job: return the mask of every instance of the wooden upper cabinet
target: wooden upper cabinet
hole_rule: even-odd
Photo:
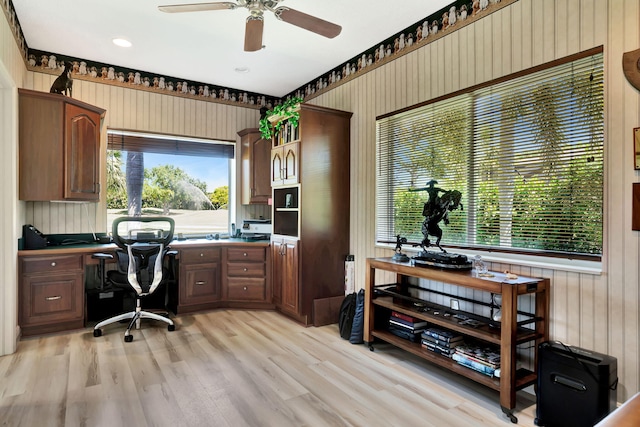
[[[98,201],[100,194],[101,125],[105,110],[62,95],[19,89],[19,196],[20,200],[39,201]]]
[[[241,194],[241,203],[245,205],[248,204],[267,204],[271,194],[270,165],[271,141],[262,139],[259,129],[254,128],[248,128],[237,133],[241,138],[241,167],[242,171]]]

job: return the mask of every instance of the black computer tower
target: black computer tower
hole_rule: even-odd
[[[616,408],[617,368],[617,358],[556,342],[546,342],[539,345],[538,364],[536,421],[537,426],[556,427],[592,427],[608,414]]]

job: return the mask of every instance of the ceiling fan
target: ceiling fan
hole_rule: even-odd
[[[329,38],[333,38],[340,34],[343,27],[285,6],[277,7],[282,0],[237,0],[237,2],[216,2],[189,4],[159,6],[158,10],[169,13],[192,12],[232,9],[243,7],[250,11],[250,15],[246,21],[244,50],[250,52],[262,49],[263,15],[265,10],[272,12],[277,19]]]

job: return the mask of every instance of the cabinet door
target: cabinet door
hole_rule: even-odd
[[[299,183],[299,159],[298,153],[299,151],[297,142],[293,143],[289,143],[284,146],[283,155],[284,168],[283,173],[283,184],[287,185]]]
[[[276,306],[280,307],[282,302],[282,270],[283,264],[282,260],[283,256],[282,254],[283,242],[279,241],[272,241],[271,246],[272,274],[271,274],[273,290],[273,301]]]
[[[299,291],[298,268],[298,248],[297,241],[285,241],[283,243],[283,253],[281,256],[282,261],[281,272],[282,287],[281,294],[281,306],[282,310],[297,314],[299,314]]]
[[[259,139],[251,143],[251,192],[250,203],[261,204],[266,204],[271,196],[270,163],[271,145],[271,141],[263,139]]]
[[[283,154],[283,147],[276,147],[271,150],[271,186],[278,186],[283,184],[284,163]]]
[[[220,291],[219,268],[218,263],[205,263],[201,264],[181,265],[180,296],[180,304],[183,305],[207,303],[221,300]]]
[[[262,139],[259,129],[255,128],[248,128],[237,133],[241,138],[241,202],[243,205],[252,204],[267,204],[271,194],[271,179],[270,175],[271,167],[270,163],[271,149],[271,141]]]
[[[98,200],[100,191],[99,184],[100,136],[100,115],[71,104],[65,104],[65,155],[64,170],[65,182],[64,199],[93,200]]]

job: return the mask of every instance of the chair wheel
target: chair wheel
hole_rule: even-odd
[[[102,330],[100,329],[94,329],[93,334],[94,337],[98,337],[102,336]]]
[[[124,341],[127,342],[132,342],[133,340],[133,336],[131,335],[127,335],[124,337]]]
[[[168,331],[175,331],[175,325],[168,325]]]

